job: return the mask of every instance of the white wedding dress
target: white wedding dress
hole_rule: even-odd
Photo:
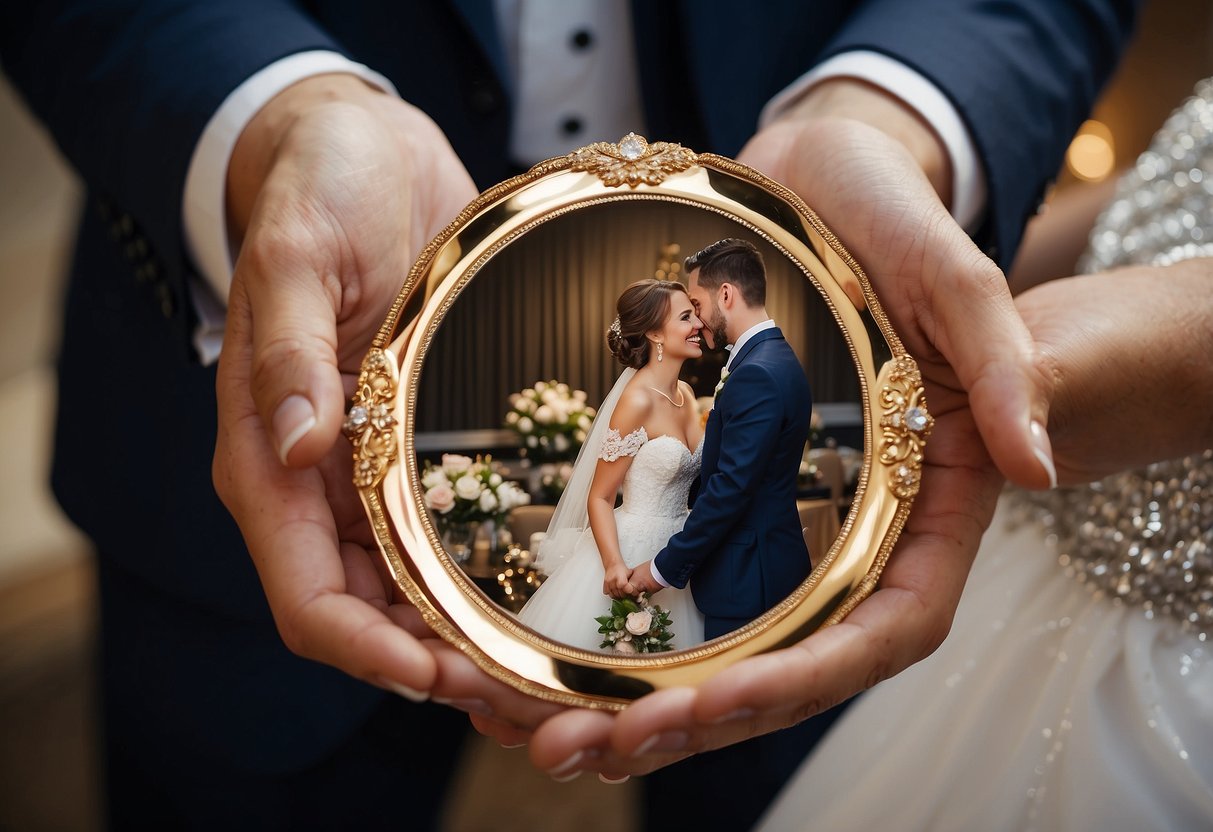
[[[622,484],[623,502],[614,512],[620,550],[629,569],[653,558],[685,524],[689,491],[699,473],[703,442],[692,452],[675,436],[648,438],[643,426],[623,438],[615,430],[608,431],[600,456],[612,460],[622,455],[635,456]],[[602,640],[595,617],[609,613],[611,599],[603,594],[604,570],[591,528],[584,529],[570,552],[519,612],[519,621],[552,640],[583,649],[598,651]],[[689,588],[683,589],[667,588],[652,595],[653,603],[670,612],[673,649],[687,649],[703,642],[703,617],[695,605]]]
[[[1076,830],[1213,830],[1213,618],[1213,451],[1082,486],[1034,495],[1005,493],[967,583],[950,635],[935,655],[870,691],[853,706],[787,785],[759,827],[764,832],[791,830]],[[1188,173],[1213,170],[1213,84],[1207,82],[1168,120],[1097,223],[1083,270],[1093,272],[1128,263],[1166,263],[1194,256],[1213,257],[1213,204],[1206,177]]]

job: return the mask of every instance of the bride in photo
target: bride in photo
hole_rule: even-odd
[[[688,514],[688,492],[699,475],[703,432],[693,390],[678,377],[685,360],[701,357],[700,322],[683,284],[647,278],[629,285],[617,299],[617,315],[607,333],[607,346],[625,369],[599,409],[538,553],[538,568],[549,576],[519,613],[519,621],[552,640],[585,650],[600,650],[603,637],[594,618],[608,613],[611,599],[637,595],[628,577],[632,568],[651,559],[682,528]],[[703,619],[688,589],[666,588],[653,596],[653,603],[670,613],[673,649],[686,649],[703,642]],[[623,503],[616,509],[616,496],[622,487]]]

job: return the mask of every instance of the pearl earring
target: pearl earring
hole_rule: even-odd
[[[657,342],[657,358],[658,362],[663,361],[663,346],[662,342]]]

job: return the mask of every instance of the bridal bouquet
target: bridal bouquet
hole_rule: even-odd
[[[512,508],[530,503],[530,495],[515,483],[506,480],[494,470],[491,457],[473,459],[464,455],[444,454],[440,465],[426,462],[422,479],[425,505],[434,512],[441,525],[476,522],[492,519],[502,520]]]
[[[644,592],[635,599],[627,598],[613,600],[609,614],[594,618],[599,624],[598,632],[604,635],[601,648],[624,654],[662,652],[674,649],[670,643],[675,635],[670,629],[671,621],[668,611],[652,603]]]
[[[541,381],[509,397],[510,408],[505,417],[505,426],[516,432],[531,455],[541,461],[552,460],[568,460],[575,457],[586,437],[596,410],[586,403],[587,394],[583,391],[571,389],[568,384],[552,381]]]

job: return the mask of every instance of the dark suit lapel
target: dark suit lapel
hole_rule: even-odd
[[[512,82],[507,66],[492,0],[453,0],[453,5],[464,21],[480,47],[491,63],[503,87],[513,93]]]
[[[730,372],[735,371],[759,343],[776,338],[783,338],[782,333],[778,327],[772,327],[756,334],[747,341],[736,355],[731,358],[730,365]]]

